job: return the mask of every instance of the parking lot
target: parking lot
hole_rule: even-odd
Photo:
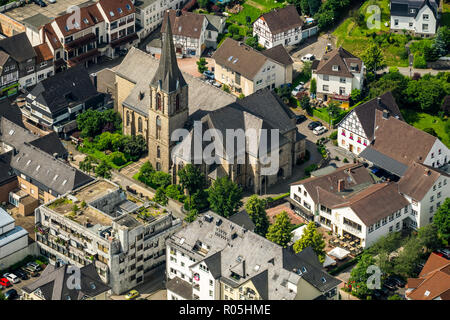
[[[29,273],[27,273],[28,277],[28,279],[26,280],[19,280],[21,281],[15,284],[12,284],[12,286],[7,288],[4,288],[0,287],[1,288],[1,292],[4,294],[8,291],[12,289],[15,289],[20,297],[21,293],[22,295],[22,291],[21,291],[23,287],[28,285],[36,281],[42,273],[43,270],[42,270],[38,272],[39,274],[39,276],[35,277],[31,277]],[[3,278],[3,273],[0,277]]]
[[[21,21],[37,14],[41,14],[50,18],[53,18],[62,15],[66,13],[69,7],[79,5],[88,1],[84,0],[58,0],[52,4],[45,0],[43,1],[48,5],[45,7],[40,7],[39,5],[32,3],[26,4],[22,7],[19,7],[5,12],[6,15],[20,22]]]

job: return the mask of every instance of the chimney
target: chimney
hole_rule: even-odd
[[[384,119],[388,119],[389,117],[389,111],[386,109],[384,109],[383,112],[383,117]]]
[[[344,189],[344,181],[346,180],[342,179],[339,179],[338,182],[338,192],[340,192],[344,191],[345,187]]]
[[[377,106],[380,107],[381,107],[381,97],[377,97]]]
[[[181,16],[181,10],[179,9],[176,10],[176,15],[177,17]]]
[[[141,91],[139,94],[139,100],[143,100],[145,94],[143,94],[145,93]]]

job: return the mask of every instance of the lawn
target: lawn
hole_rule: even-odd
[[[371,39],[371,35],[375,32],[380,35],[389,33],[389,26],[384,26],[385,22],[389,22],[390,13],[388,0],[371,0],[365,2],[359,9],[365,18],[365,23],[361,27],[357,25],[354,19],[350,17],[343,21],[333,33],[337,40],[337,45],[343,47],[355,55],[360,57],[367,47]],[[381,46],[387,66],[408,67],[408,61],[405,46],[408,41],[407,36],[396,34],[392,34],[383,42]],[[381,18],[380,29],[368,29],[367,22],[373,22],[373,12],[366,11],[371,5],[375,5],[381,8]]]
[[[104,160],[113,168],[119,170],[133,163],[133,161],[130,161],[120,166],[118,166],[111,161],[110,157],[103,152],[95,148],[94,144],[86,140],[84,140],[82,148],[80,145],[79,150],[81,152],[87,154],[91,156],[100,162]]]
[[[251,24],[262,14],[272,10],[274,8],[278,7],[282,7],[285,5],[282,3],[275,3],[271,0],[251,0],[243,4],[243,10],[237,14],[231,15],[228,21],[236,22],[245,25],[246,23],[246,16],[249,16],[251,19]]]
[[[450,120],[448,118],[443,120],[437,116],[435,116],[425,113],[412,110],[401,110],[402,114],[406,121],[408,123],[412,125],[417,128],[422,130],[426,128],[433,128],[436,132],[440,140],[448,147],[450,147],[450,132],[446,132],[446,125]]]

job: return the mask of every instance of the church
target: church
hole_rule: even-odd
[[[123,134],[142,135],[148,143],[148,159],[155,169],[172,174],[174,184],[177,182],[177,172],[187,163],[193,163],[200,168],[210,183],[225,175],[247,190],[260,194],[265,193],[267,187],[290,176],[297,161],[305,156],[305,137],[297,131],[295,115],[274,92],[267,88],[256,92],[242,99],[215,87],[182,71],[178,67],[169,19],[165,19],[166,27],[162,38],[163,42],[160,60],[136,48],[132,48],[115,71],[115,94],[116,107],[123,120]],[[211,163],[192,161],[194,157],[198,159],[198,149],[193,149],[194,127],[200,128],[202,134],[209,129],[222,133],[224,138],[228,129],[247,131],[265,129],[277,135],[278,144],[268,147],[268,158],[277,155],[277,170],[267,175],[263,173],[267,163],[261,159],[261,152],[251,150],[247,137],[244,145],[236,143],[238,149],[233,156],[217,153],[213,154],[215,161]],[[184,129],[185,135],[177,140],[172,138],[175,130]],[[236,161],[238,156],[246,161]],[[258,144],[262,138],[258,135]]]

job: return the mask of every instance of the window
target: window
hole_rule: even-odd
[[[161,119],[158,115],[156,118],[156,139],[160,139],[161,131]]]
[[[379,220],[375,225],[375,229],[376,229],[380,228],[380,224],[381,224]]]
[[[408,206],[405,206],[404,209],[404,213],[407,214],[408,212]]]
[[[401,216],[401,212],[400,209],[397,213],[396,211],[396,218],[400,217]]]
[[[423,32],[424,31],[428,31],[428,24],[423,24],[422,27]]]
[[[138,132],[142,132],[143,128],[142,127],[142,119],[143,118],[139,117],[138,122]]]
[[[396,229],[397,231],[400,227],[400,222],[397,222],[396,225]]]
[[[161,109],[162,111],[162,106],[161,95],[162,94],[158,93],[156,95],[156,110],[160,111]]]
[[[430,205],[429,212],[432,213],[433,212],[433,208],[435,207],[431,206]]]
[[[438,192],[437,194],[437,198],[440,198],[441,196],[441,192]]]
[[[431,196],[430,198],[430,202],[433,202],[434,200],[434,196]]]
[[[157,146],[157,158],[160,158],[160,146]]]
[[[431,157],[433,160],[434,157],[434,153],[431,153]]]
[[[387,222],[387,218],[383,218],[382,221],[382,225],[384,226]]]
[[[128,127],[130,124],[130,113],[131,112],[127,111],[126,116],[126,121]]]
[[[333,65],[332,68],[333,71],[338,71],[339,70],[339,66],[337,65]]]
[[[397,19],[394,20],[394,25],[397,26],[398,26],[399,22],[399,20]]]
[[[346,83],[346,78],[340,78],[340,83]]]
[[[390,226],[389,228],[389,232],[393,232],[393,226]]]
[[[178,93],[176,96],[175,107],[175,111],[178,112],[180,108],[180,97]]]
[[[374,228],[374,227],[372,224],[368,229],[368,233],[369,233],[373,232]]]
[[[329,81],[329,76],[327,75],[323,75],[323,80],[325,81]]]
[[[329,90],[329,86],[327,85],[323,85],[323,91],[327,92]]]
[[[429,19],[429,15],[427,14],[423,14],[423,20],[428,21]]]

